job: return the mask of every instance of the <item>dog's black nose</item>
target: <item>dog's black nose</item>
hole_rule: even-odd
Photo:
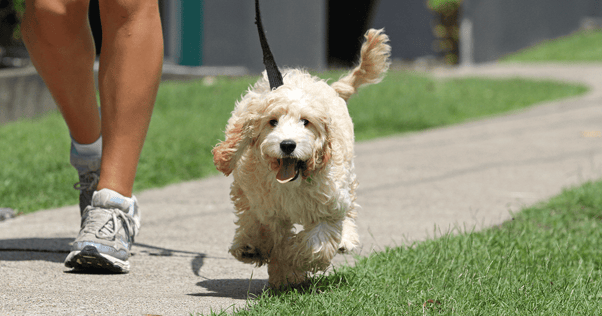
[[[290,154],[295,150],[296,146],[296,145],[295,141],[291,140],[285,140],[280,143],[280,147],[283,152],[288,155],[289,154]]]

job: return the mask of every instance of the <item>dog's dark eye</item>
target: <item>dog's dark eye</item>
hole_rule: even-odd
[[[306,126],[309,124],[309,121],[305,119],[301,119],[301,121],[305,127]]]
[[[271,120],[270,119],[269,124],[274,127],[278,125],[278,121],[276,120]]]

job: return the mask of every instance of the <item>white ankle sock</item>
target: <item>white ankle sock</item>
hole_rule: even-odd
[[[101,135],[98,140],[90,144],[80,144],[72,138],[72,143],[77,153],[78,154],[84,156],[100,156],[102,152],[102,135]]]

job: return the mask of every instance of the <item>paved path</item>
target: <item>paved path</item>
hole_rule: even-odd
[[[358,223],[363,243],[362,253],[432,236],[435,225],[445,232],[452,227],[485,227],[509,219],[512,211],[559,193],[563,187],[602,177],[602,137],[584,137],[583,131],[602,131],[602,65],[566,66],[510,66],[490,65],[433,72],[437,76],[523,76],[539,78],[552,78],[585,83],[593,88],[586,96],[533,106],[526,110],[494,118],[402,136],[358,143],[356,163],[360,185],[358,202],[363,206]],[[70,272],[61,265],[68,251],[68,244],[77,235],[79,223],[78,207],[74,206],[38,212],[0,223],[0,315],[139,315],[144,314],[177,315],[244,306],[248,293],[255,296],[267,284],[266,268],[255,268],[238,262],[226,253],[234,231],[232,208],[228,198],[229,178],[219,176],[143,192],[137,195],[143,210],[143,227],[133,251],[131,274],[123,275],[78,274]],[[337,257],[338,264],[352,258]]]

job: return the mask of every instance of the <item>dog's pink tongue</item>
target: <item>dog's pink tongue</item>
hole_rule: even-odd
[[[285,158],[284,159],[280,159],[280,168],[276,176],[277,181],[281,183],[286,183],[290,181],[295,177],[296,173],[296,159]]]

